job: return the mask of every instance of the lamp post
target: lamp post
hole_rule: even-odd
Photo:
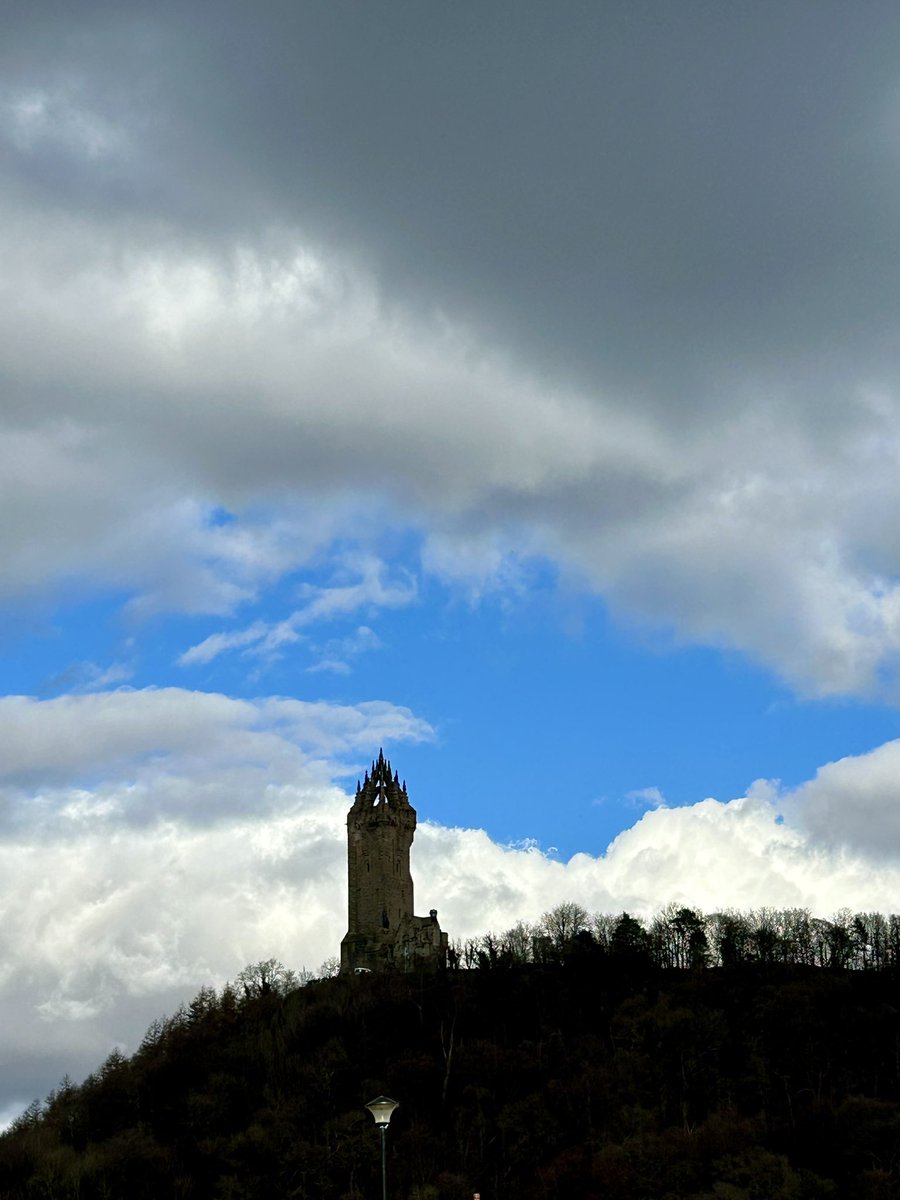
[[[382,1200],[387,1200],[386,1173],[386,1131],[394,1110],[399,1106],[397,1102],[383,1095],[370,1102],[365,1106],[371,1113],[380,1131],[381,1139],[382,1185]]]

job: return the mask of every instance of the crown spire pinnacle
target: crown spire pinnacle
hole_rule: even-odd
[[[380,808],[393,809],[410,806],[404,783],[401,787],[398,772],[392,770],[391,763],[385,756],[382,747],[379,751],[378,757],[372,761],[370,770],[365,773],[362,785],[358,780],[354,808]]]

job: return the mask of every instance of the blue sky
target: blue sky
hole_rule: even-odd
[[[338,614],[311,627],[301,640],[261,655],[242,648],[199,664],[180,664],[184,651],[213,633],[283,620],[309,588],[328,588],[330,567],[281,580],[229,622],[173,616],[131,620],[124,613],[129,596],[119,593],[50,610],[4,649],[10,692],[47,698],[111,685],[132,688],[186,687],[249,699],[272,694],[348,706],[365,699],[389,699],[426,719],[432,730],[426,739],[389,750],[412,786],[423,817],[444,825],[480,826],[501,844],[533,840],[544,850],[564,859],[581,850],[597,855],[647,807],[741,796],[761,776],[795,789],[830,759],[862,754],[898,736],[897,708],[853,695],[805,700],[741,653],[678,643],[666,629],[637,626],[610,616],[601,600],[565,586],[547,562],[530,563],[512,591],[475,596],[422,575],[419,545],[409,538],[391,562],[405,596],[398,608],[363,607],[348,617]],[[334,777],[348,790],[367,760],[357,754],[338,765]],[[108,685],[97,678],[100,671],[113,675]]]
[[[701,907],[895,908],[899,888],[900,414],[895,216],[900,198],[900,21],[895,6],[647,4],[495,5],[219,3],[214,26],[199,3],[51,3],[11,6],[0,52],[0,615],[0,1040],[0,1122],[67,1072],[84,1073],[115,1045],[132,1049],[152,1018],[261,957],[314,967],[337,950],[345,922],[344,814],[355,780],[382,745],[407,782],[421,821],[413,855],[419,911],[436,907],[453,938],[534,919],[559,900],[648,915],[671,900]]]

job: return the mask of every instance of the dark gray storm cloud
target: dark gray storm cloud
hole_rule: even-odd
[[[199,238],[257,229],[272,221],[300,222],[314,237],[356,247],[374,263],[392,295],[447,305],[586,386],[640,388],[682,412],[722,401],[715,388],[747,371],[816,372],[826,361],[832,386],[852,353],[893,360],[891,329],[898,270],[891,249],[898,194],[897,147],[899,18],[894,6],[680,4],[468,5],[218,4],[90,6],[25,9],[6,45],[6,78],[24,87],[62,87],[135,135],[133,150],[116,168],[68,166],[59,146],[28,162],[27,184],[60,202],[159,213]]]
[[[303,504],[328,514],[359,491],[358,463],[377,460],[365,506],[431,535],[544,555],[573,567],[623,610],[674,626],[684,637],[744,648],[815,691],[870,690],[900,650],[900,547],[892,515],[900,498],[895,217],[899,201],[900,17],[891,5],[791,4],[364,5],[189,3],[19,6],[3,39],[2,163],[4,438],[12,551],[6,587],[36,585],[55,566],[151,592],[162,606],[225,613],[303,558]],[[244,524],[210,531],[202,515],[223,504]]]

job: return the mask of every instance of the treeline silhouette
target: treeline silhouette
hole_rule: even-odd
[[[822,923],[796,910],[710,916],[672,905],[647,924],[629,915],[591,917],[574,903],[547,912],[541,921],[456,945],[453,968],[438,974],[356,975],[314,979],[271,960],[252,965],[221,991],[206,987],[176,1013],[153,1023],[133,1057],[115,1053],[79,1086],[66,1079],[43,1103],[35,1102],[0,1139],[0,1196],[7,1200],[158,1200],[162,1198],[368,1200],[380,1196],[380,1142],[364,1103],[383,1092],[401,1102],[388,1133],[389,1195],[410,1200],[546,1200],[885,1200],[900,1198],[900,1005],[897,918],[842,913]]]
[[[566,902],[545,913],[537,923],[520,922],[501,934],[490,933],[451,944],[451,964],[458,967],[487,967],[551,961],[580,946],[587,952],[598,952],[618,958],[643,958],[657,966],[677,968],[735,965],[739,963],[777,963],[859,970],[882,970],[900,967],[900,915],[885,916],[875,912],[854,913],[843,908],[830,919],[816,918],[805,908],[778,909],[762,908],[748,912],[729,910],[707,915],[688,907],[671,904],[658,912],[648,924],[629,914],[590,913],[576,902]]]

